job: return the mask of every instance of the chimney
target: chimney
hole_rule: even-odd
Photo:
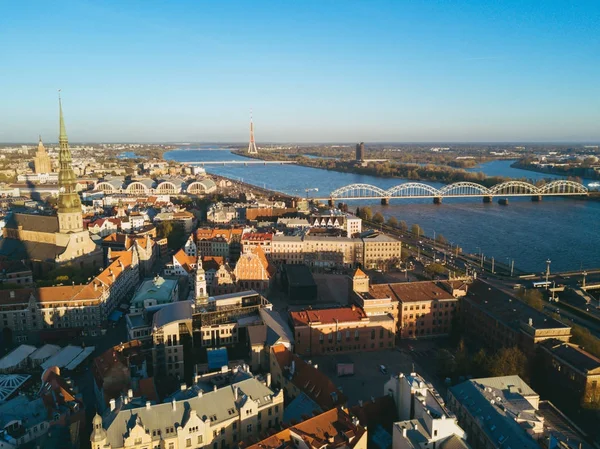
[[[203,396],[203,391],[201,390],[199,390],[197,395],[199,399],[200,398]]]
[[[127,397],[130,399],[134,398],[133,397],[133,390],[131,389],[129,389],[127,393]]]
[[[174,399],[172,399],[172,410],[175,411],[176,411],[176,400]]]
[[[271,373],[267,373],[266,376],[266,386],[269,387],[270,387],[271,383]]]
[[[114,411],[116,407],[116,401],[113,397],[113,399],[110,399],[109,404],[111,412],[112,411]]]
[[[180,388],[181,391],[185,391],[187,388],[187,387],[186,383],[181,383]]]
[[[533,327],[531,326],[533,326],[533,322],[532,318],[529,318],[528,321],[529,326]]]
[[[318,369],[318,364],[314,364],[313,367],[316,369]]]
[[[402,430],[402,435],[405,439],[407,436],[407,428],[403,427]]]
[[[217,391],[218,388],[216,384],[215,386],[214,384],[213,391]]]
[[[11,290],[9,294],[10,298],[15,298],[15,292]]]
[[[358,401],[359,407],[363,407],[363,401],[361,400]]]
[[[146,405],[145,406],[147,410],[150,410],[151,408],[151,403],[150,401],[146,401]]]

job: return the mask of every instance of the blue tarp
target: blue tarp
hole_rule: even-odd
[[[209,370],[221,369],[221,367],[228,365],[228,356],[226,348],[217,348],[207,351],[208,365]]]
[[[115,310],[109,315],[108,320],[110,321],[117,322],[122,316],[123,314],[124,313],[118,310]]]

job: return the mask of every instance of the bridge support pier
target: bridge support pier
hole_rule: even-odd
[[[532,201],[535,202],[541,202],[542,200],[542,195],[533,195],[531,198]]]
[[[439,205],[442,204],[442,197],[441,197],[437,196],[439,197],[434,197],[433,200],[433,204]]]
[[[483,203],[492,203],[493,197],[491,196],[484,196],[483,199]]]
[[[328,201],[328,206],[333,208],[335,206],[335,202],[333,198],[330,198]]]
[[[389,200],[389,198],[381,198],[381,205],[389,205],[390,198]]]

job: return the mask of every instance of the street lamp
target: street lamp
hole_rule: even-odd
[[[550,289],[549,288],[549,283],[550,267],[551,261],[552,260],[548,259],[546,261],[547,268],[546,266],[546,290]]]
[[[509,261],[510,269],[510,277],[513,277],[514,267],[514,259],[511,260],[510,256],[505,258]]]

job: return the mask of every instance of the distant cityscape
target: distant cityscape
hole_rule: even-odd
[[[306,448],[341,447],[361,449],[462,448],[598,448],[597,414],[600,407],[600,315],[599,310],[600,268],[555,273],[548,259],[545,273],[528,273],[511,262],[468,253],[439,234],[426,236],[420,227],[382,216],[363,203],[355,208],[342,197],[308,188],[296,196],[211,172],[201,161],[178,163],[164,155],[177,146],[102,144],[70,147],[61,105],[59,117],[59,146],[47,148],[40,137],[37,147],[21,146],[2,149],[0,303],[2,320],[0,372],[0,447],[169,448]],[[311,148],[257,146],[252,123],[248,148],[232,146],[232,152],[271,162],[292,160],[297,165],[344,163],[329,169],[376,170],[408,155],[424,163],[441,160],[449,173],[477,159],[516,158],[526,170],[581,170],[589,177],[599,170],[597,148],[532,152],[520,147],[487,149],[444,147],[396,149],[365,144]],[[521,188],[561,185],[581,186],[574,194],[594,202],[594,186],[577,179]],[[499,190],[493,195],[510,195],[514,190]],[[557,195],[568,196],[570,190],[557,190]]]

